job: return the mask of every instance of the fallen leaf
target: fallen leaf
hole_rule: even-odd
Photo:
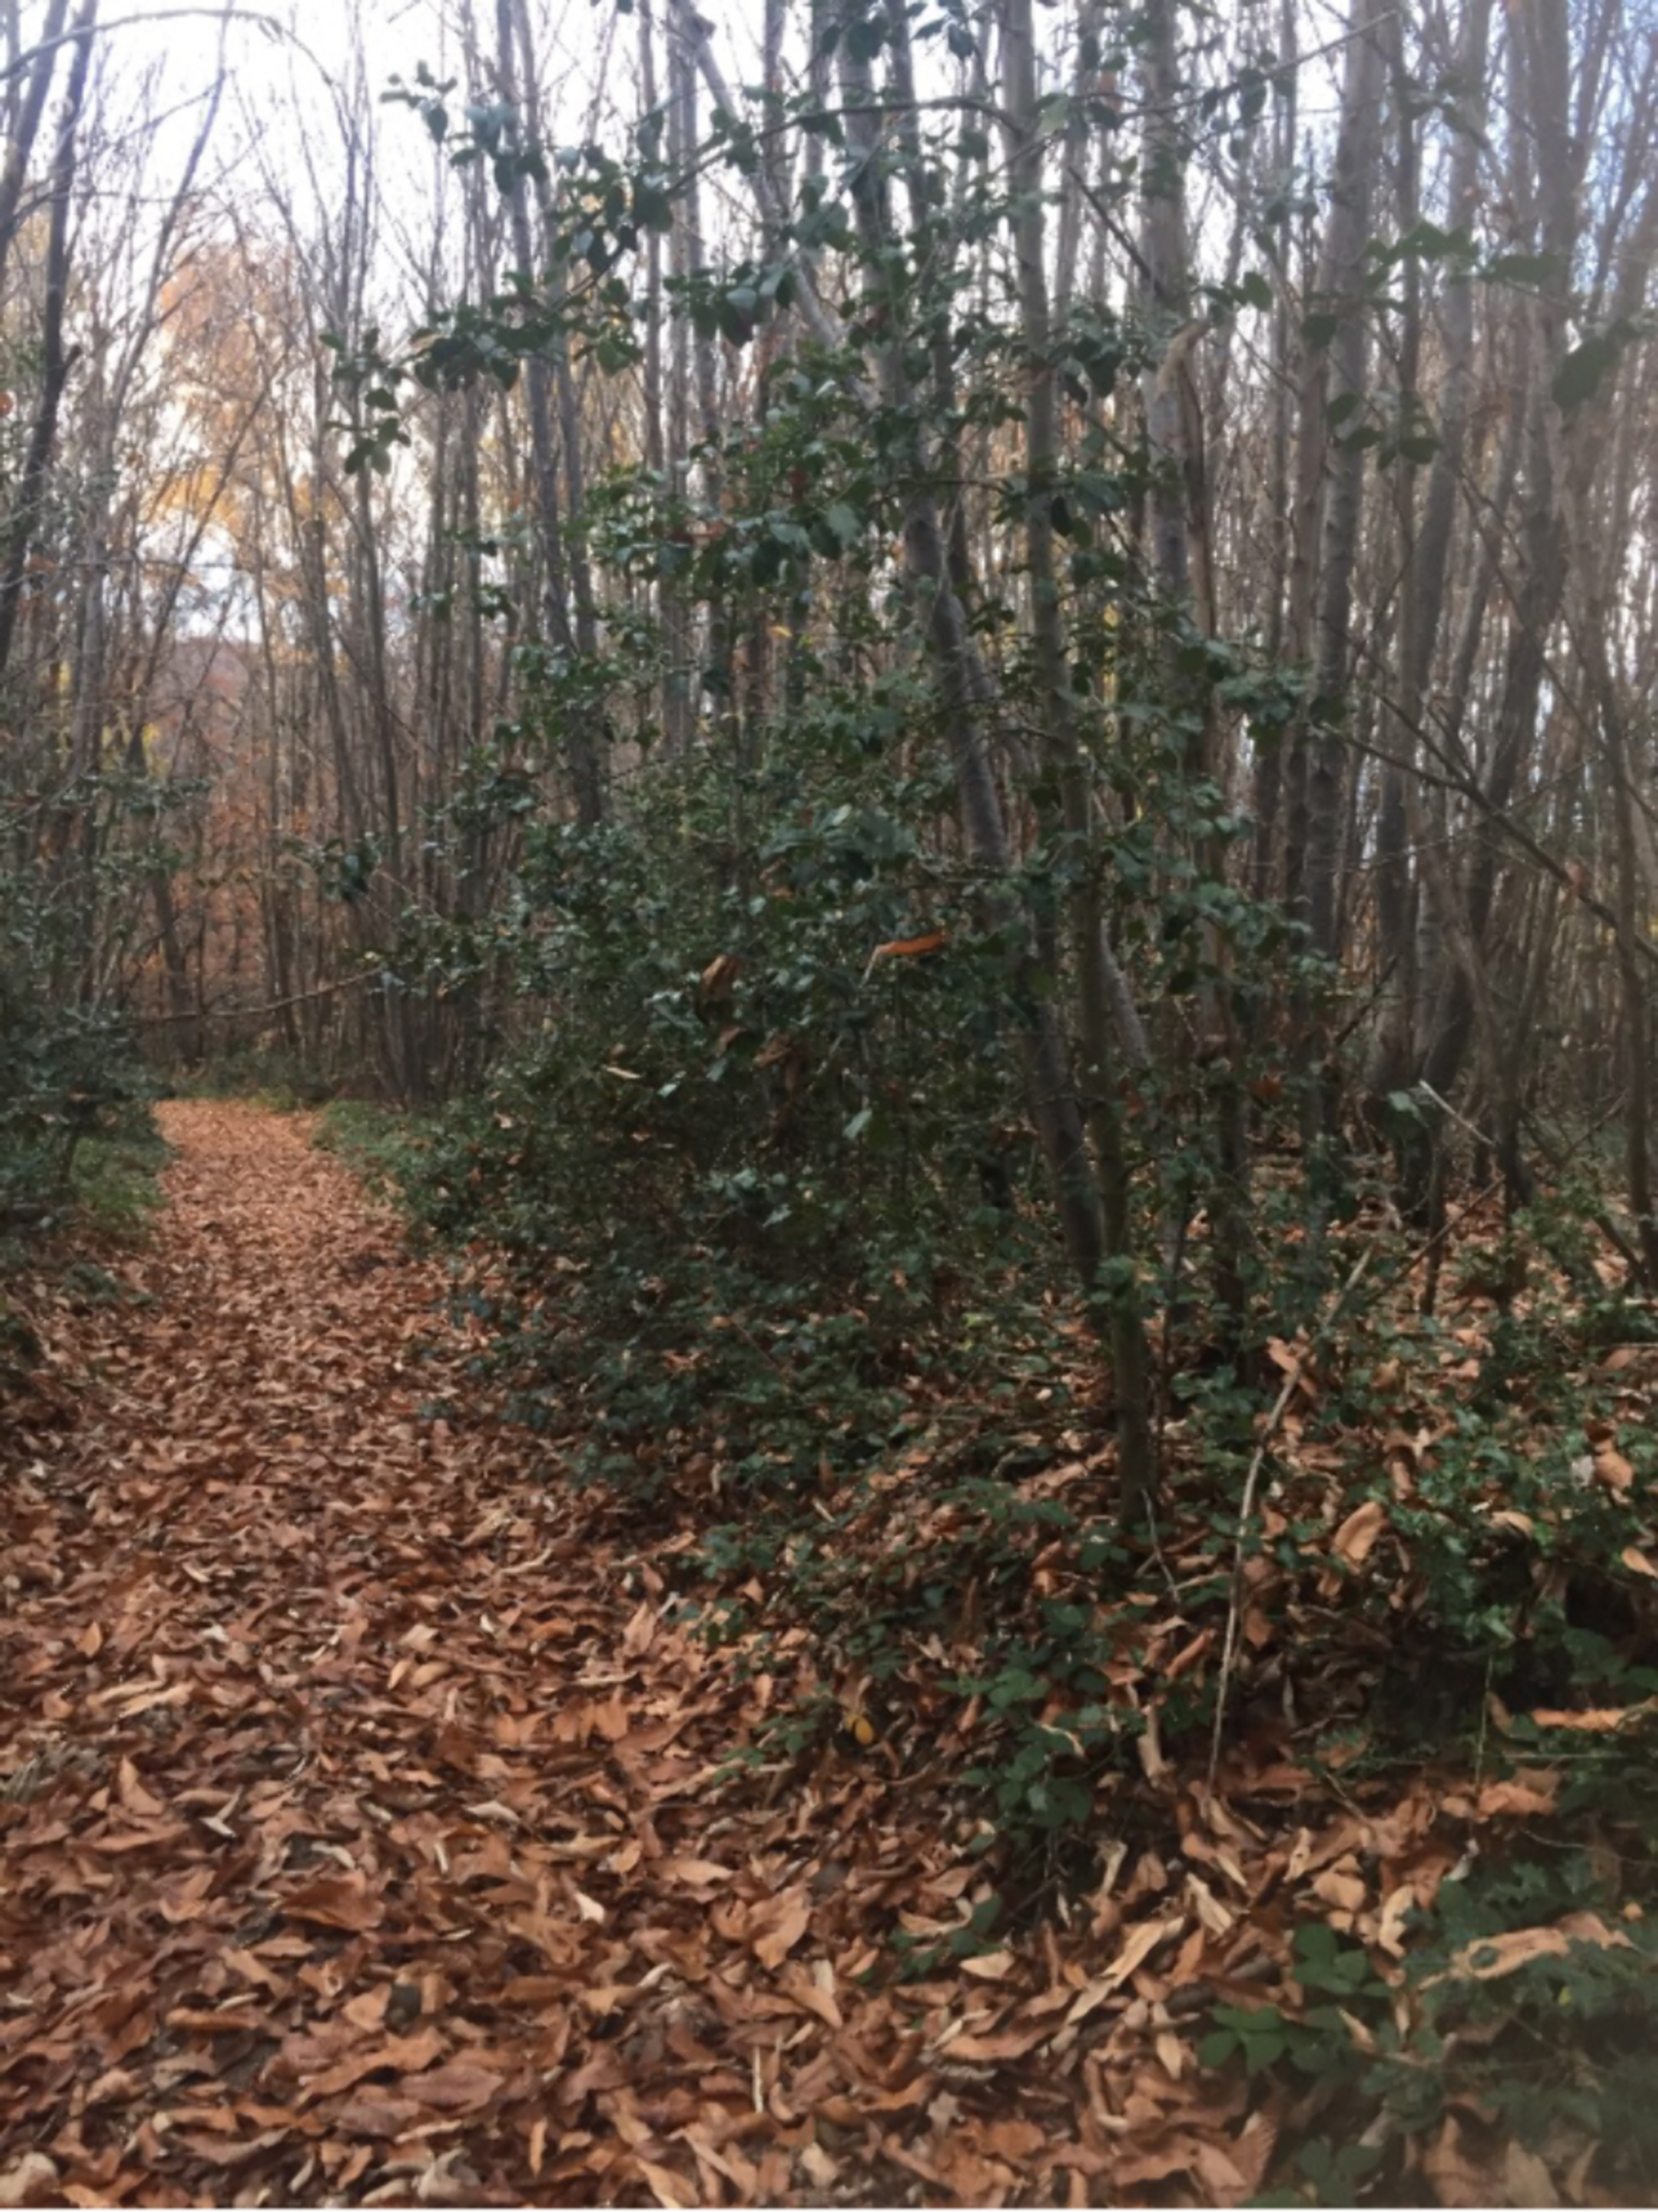
[[[939,930],[905,939],[889,941],[878,945],[871,954],[869,965],[870,968],[885,959],[919,957],[941,949],[946,942],[945,932]]]
[[[409,2037],[393,2037],[383,2044],[352,2054],[321,2074],[305,2082],[302,2101],[335,2095],[355,2086],[371,2073],[383,2070],[410,2076],[432,2065],[448,2048],[448,2039],[435,2028],[428,2027]]]
[[[1610,1927],[1592,1913],[1568,1914],[1559,1924],[1513,1930],[1465,1945],[1454,1956],[1450,1969],[1422,1984],[1428,1988],[1450,1979],[1487,1982],[1503,1978],[1544,1958],[1565,1958],[1577,1944],[1598,1949],[1632,1948],[1631,1940],[1622,1929]]]
[[[752,1946],[762,1965],[775,1971],[810,1929],[811,1914],[809,1894],[804,1889],[795,1889],[777,1900],[760,1932],[752,1937]]]
[[[1559,1778],[1551,1775],[1489,1784],[1480,1790],[1476,1808],[1480,1817],[1489,1818],[1502,1815],[1547,1815],[1554,1810],[1559,1793]]]
[[[1013,1952],[1003,1949],[964,1959],[961,1962],[961,1971],[971,1978],[999,1982],[1011,1972],[1016,1962]]]
[[[443,2112],[462,2112],[475,2110],[491,2101],[502,2089],[501,2075],[461,2055],[433,2071],[403,2077],[397,2085],[401,2094],[420,2105]]]
[[[660,1863],[660,1871],[667,1878],[695,1888],[706,1888],[729,1881],[731,1878],[731,1869],[718,1863],[695,1857],[678,1855],[664,1857]]]
[[[1020,2058],[1046,2040],[1053,2031],[1050,2027],[1043,2026],[1033,2029],[1010,2031],[985,2035],[964,2032],[941,2044],[940,2055],[952,2063],[995,2064]]]
[[[671,2212],[690,2212],[700,2201],[695,2191],[669,2169],[638,2156],[634,2161],[660,2204]]]
[[[380,1901],[370,1893],[365,1876],[356,1874],[345,1877],[321,1877],[281,1899],[282,1909],[291,1917],[301,1922],[359,1933],[380,1925],[385,1914]]]
[[[17,2208],[42,2204],[59,2194],[59,2169],[51,2158],[38,2152],[30,2152],[0,2172],[0,2207],[6,2212],[17,2212]]]
[[[1658,1709],[1658,1699],[1650,1699],[1631,1706],[1621,1708],[1595,1708],[1580,1711],[1535,1710],[1528,1717],[1538,1727],[1592,1733],[1614,1733],[1632,1721]]]
[[[1138,1924],[1128,1936],[1117,1956],[1106,1972],[1090,1982],[1078,1995],[1065,2017],[1066,2026],[1076,2025],[1115,1993],[1161,1944],[1178,1932],[1185,1923],[1178,1917],[1155,1919]]]
[[[118,1785],[120,1799],[125,1810],[138,1817],[162,1816],[166,1808],[143,1785],[137,1769],[130,1758],[123,1756],[119,1762]]]
[[[1360,1505],[1341,1523],[1332,1540],[1332,1547],[1337,1555],[1350,1568],[1361,1566],[1388,1525],[1386,1507],[1379,1499],[1372,1499]]]
[[[1609,1445],[1603,1445],[1595,1450],[1594,1461],[1594,1477],[1621,1499],[1628,1495],[1635,1481],[1635,1470],[1629,1460],[1620,1452]]]

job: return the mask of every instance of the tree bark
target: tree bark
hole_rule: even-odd
[[[1082,1046],[1080,1077],[1101,1200],[1106,1273],[1102,1282],[1115,1387],[1119,1511],[1126,1528],[1138,1534],[1157,1500],[1158,1472],[1152,1424],[1151,1366],[1136,1273],[1131,1187],[1112,1037],[1112,995],[1103,958],[1107,943],[1088,761],[1079,729],[1060,603],[1052,514],[1060,454],[1045,249],[1043,176],[1031,0],[1004,0],[1005,99],[1017,147],[1010,176],[1015,197],[1014,242],[1024,360],[1026,489],[1024,528],[1035,673],[1047,752],[1059,781],[1069,874],[1071,931],[1079,966],[1078,1022]]]

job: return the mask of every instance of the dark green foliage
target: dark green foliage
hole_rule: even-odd
[[[53,982],[60,970],[51,905],[29,871],[16,875],[0,872],[0,1234],[51,1227],[74,1210],[79,1167],[84,1188],[107,1192],[111,1153],[88,1154],[85,1147],[117,1131],[132,1136],[145,1129],[145,1082],[125,1025],[111,1011],[56,1001]]]
[[[651,776],[626,824],[593,833],[534,824],[526,830],[513,955],[520,984],[544,1010],[535,1029],[495,1068],[485,1090],[435,1128],[417,1204],[446,1235],[485,1234],[543,1281],[598,1262],[648,1305],[651,1272],[671,1258],[683,1282],[730,1266],[773,1288],[779,1308],[829,1291],[867,1300],[864,1325],[872,1345],[887,1340],[939,1294],[938,1269],[1004,1234],[1030,1165],[1000,1039],[996,1001],[1008,991],[1004,948],[976,926],[965,884],[921,849],[902,788],[859,765],[858,740],[897,731],[904,701],[872,701],[858,731],[833,693],[798,734],[795,756],[736,792],[716,762]]]

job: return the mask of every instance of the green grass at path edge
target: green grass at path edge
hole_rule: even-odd
[[[312,1140],[319,1149],[333,1153],[353,1169],[369,1188],[384,1195],[398,1196],[415,1155],[424,1149],[425,1125],[420,1118],[401,1110],[368,1101],[342,1098],[328,1103],[318,1115]]]

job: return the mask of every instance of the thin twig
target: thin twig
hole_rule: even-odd
[[[135,1026],[153,1026],[226,1020],[240,1020],[262,1017],[296,1005],[322,998],[383,977],[385,971],[377,967],[286,998],[254,1006],[216,1006],[157,1014],[137,1014],[125,1017]]]

